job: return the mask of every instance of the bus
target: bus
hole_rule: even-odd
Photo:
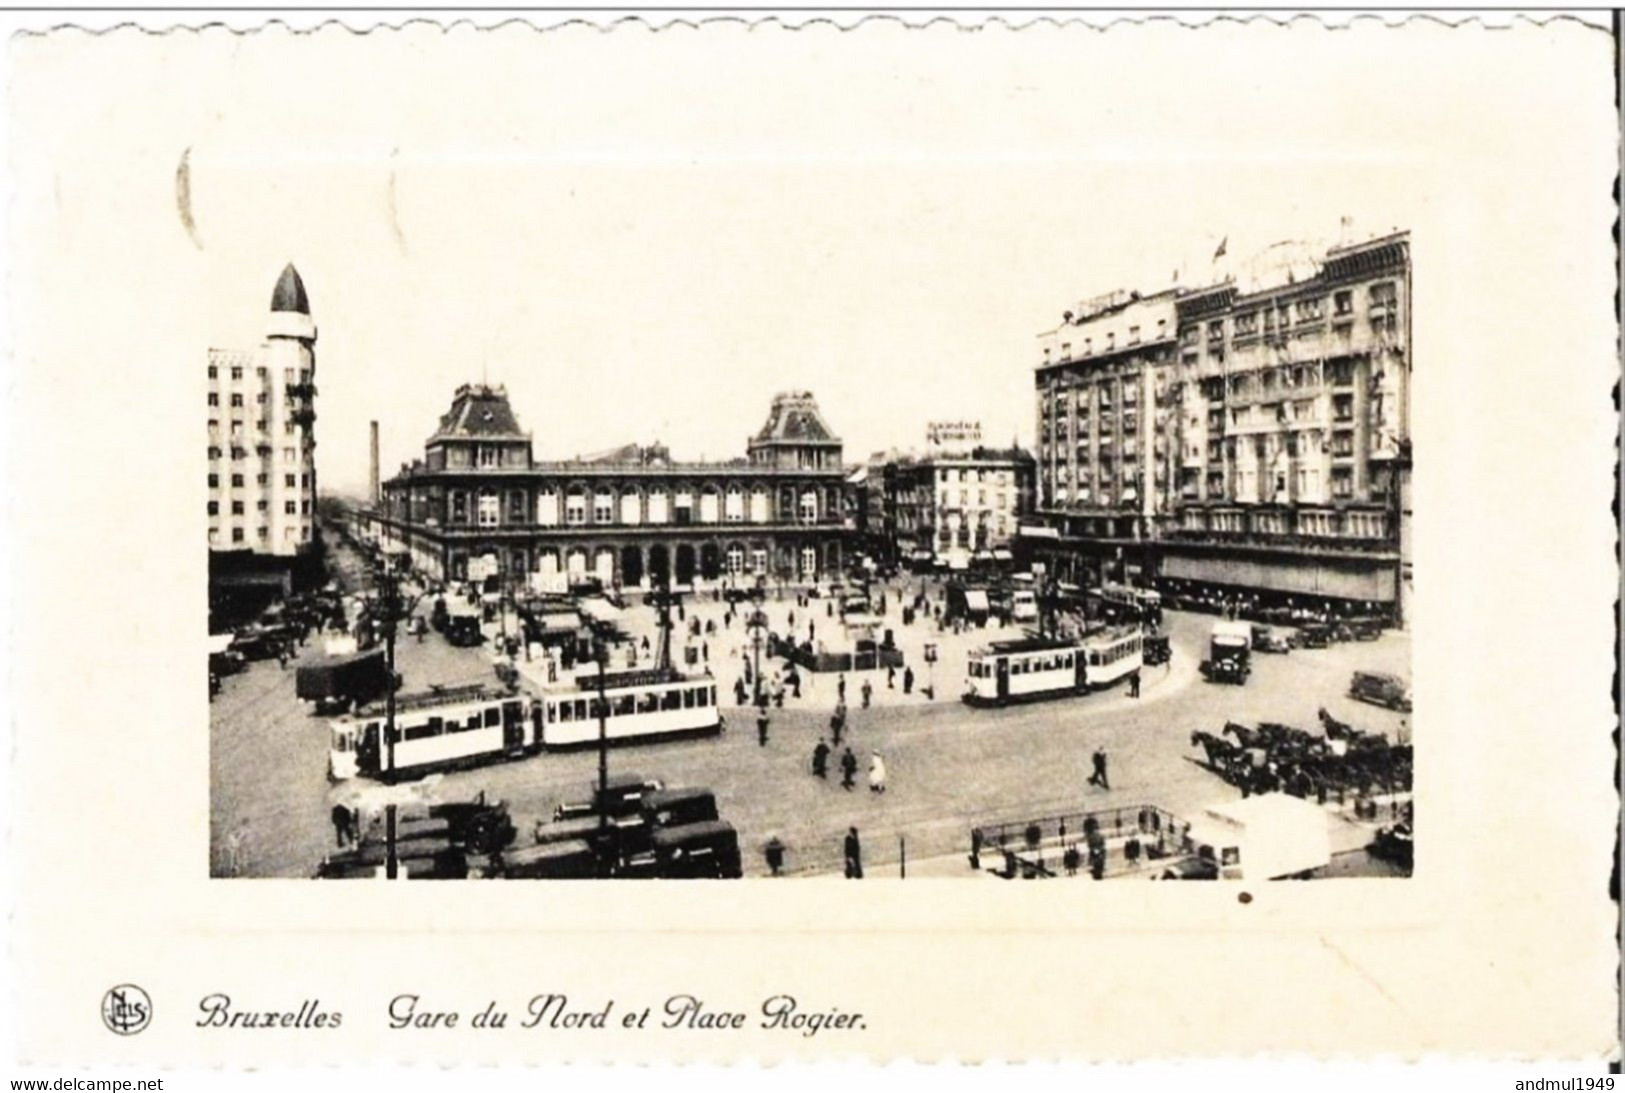
[[[602,733],[611,742],[641,741],[717,734],[725,724],[718,708],[716,680],[708,674],[688,675],[670,667],[605,673],[603,690],[608,709]],[[537,703],[540,747],[567,748],[596,744],[601,734],[598,713],[599,676],[591,672],[578,675],[574,680],[546,687]]]
[[[1011,703],[1069,697],[1107,687],[1138,671],[1143,665],[1143,638],[1138,625],[1097,632],[1076,641],[1035,638],[993,643],[970,654],[968,668],[968,687],[963,700],[971,706],[1001,706]]]

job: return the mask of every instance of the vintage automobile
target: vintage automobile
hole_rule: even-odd
[[[624,875],[678,879],[732,879],[742,876],[742,863],[737,833],[732,825],[723,821],[707,821],[658,830],[651,837],[652,850],[628,860]]]
[[[1411,712],[1412,705],[1409,687],[1397,676],[1387,673],[1355,671],[1351,679],[1349,696],[1358,700],[1387,707],[1402,712]]]
[[[431,806],[429,812],[432,819],[446,822],[450,841],[466,848],[472,854],[493,854],[506,848],[514,842],[517,832],[504,801],[487,802],[483,790],[474,800],[462,802],[443,802]]]
[[[1154,879],[1165,880],[1216,880],[1219,876],[1218,863],[1209,857],[1187,857],[1176,862],[1154,875]]]
[[[590,879],[599,876],[599,857],[587,841],[578,839],[552,842],[501,852],[496,861],[496,875],[506,879]]]
[[[1366,849],[1371,856],[1407,869],[1413,868],[1414,860],[1414,849],[1411,825],[1406,821],[1392,826],[1381,828]]]
[[[246,668],[246,659],[242,652],[235,647],[235,637],[229,634],[211,635],[209,642],[209,667],[211,675],[221,677],[238,673]]]
[[[1374,641],[1380,639],[1383,630],[1383,626],[1380,620],[1372,618],[1347,619],[1346,627],[1351,639],[1357,641]]]
[[[310,665],[301,665],[296,671],[295,692],[299,699],[315,702],[318,712],[366,704],[384,694],[390,687],[392,679],[399,686],[399,674],[392,677],[386,665],[384,649],[377,648],[345,656],[329,657]]]
[[[1235,621],[1221,621],[1213,626],[1210,642],[1210,655],[1199,667],[1201,674],[1210,682],[1244,685],[1250,673],[1251,628],[1246,623]]]
[[[1308,649],[1327,649],[1334,637],[1333,629],[1329,624],[1314,622],[1299,627],[1299,646]]]
[[[674,788],[660,790],[643,797],[640,809],[646,821],[655,828],[667,828],[718,820],[718,812],[715,797],[711,790],[702,788]]]
[[[627,816],[640,812],[644,798],[663,789],[665,784],[658,780],[648,779],[635,772],[610,776],[602,792],[595,786],[590,800],[583,802],[566,802],[556,807],[554,814],[554,820],[565,820],[597,815],[601,810],[612,816]]]
[[[1292,640],[1286,631],[1271,626],[1254,624],[1251,629],[1251,648],[1255,651],[1284,654],[1289,653],[1292,648]]]
[[[468,874],[467,859],[461,850],[443,845],[406,843],[397,847],[397,879],[465,879]],[[329,856],[319,864],[316,874],[317,879],[375,879],[384,877],[387,872],[387,851],[382,844],[372,843],[354,850]]]
[[[1172,655],[1170,639],[1165,635],[1149,635],[1143,638],[1142,647],[1143,664],[1150,666],[1155,666],[1168,663]]]
[[[484,640],[479,615],[453,615],[447,619],[444,632],[449,643],[457,647],[471,647],[483,644]]]
[[[283,642],[274,636],[254,629],[240,631],[232,645],[232,650],[246,661],[253,661],[273,659],[285,648]]]

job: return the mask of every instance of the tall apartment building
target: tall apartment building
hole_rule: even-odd
[[[1108,294],[1067,311],[1060,326],[1041,335],[1036,380],[1038,408],[1038,508],[1046,528],[1031,541],[1035,552],[1077,581],[1148,576],[1266,594],[1378,603],[1399,614],[1409,573],[1410,254],[1408,233],[1401,232],[1318,254],[1284,253],[1251,283]]]
[[[212,589],[232,582],[288,585],[296,576],[294,563],[314,553],[317,544],[314,386],[316,330],[304,284],[291,263],[283,270],[273,290],[265,341],[254,350],[210,349],[208,354],[207,423],[208,438],[207,505]]]

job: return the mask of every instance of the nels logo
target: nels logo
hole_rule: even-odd
[[[107,991],[102,1000],[101,1009],[102,1019],[109,1030],[119,1035],[134,1035],[144,1030],[150,1023],[153,1010],[151,999],[143,989],[131,984],[122,984]]]

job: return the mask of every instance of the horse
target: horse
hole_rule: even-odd
[[[1201,746],[1204,750],[1209,768],[1228,777],[1238,750],[1223,738],[1202,730],[1192,732],[1191,746]]]

